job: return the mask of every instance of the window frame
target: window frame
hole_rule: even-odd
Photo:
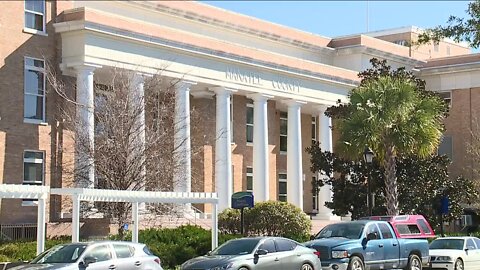
[[[452,106],[452,91],[450,90],[446,91],[441,91],[437,92],[444,101],[448,101],[447,104],[448,102],[448,107],[451,108]],[[448,93],[448,97],[444,96],[447,92]]]
[[[278,173],[278,192],[277,197],[278,201],[287,202],[288,200],[288,177],[287,173]],[[280,183],[285,183],[286,187],[286,193],[280,193]],[[282,197],[286,198],[283,200],[279,199]]]
[[[230,113],[230,140],[231,144],[235,144],[234,139],[234,125],[233,114],[234,110],[233,101],[233,94],[231,94],[230,97],[230,109],[229,107]]]
[[[39,12],[31,10],[26,9],[26,2],[29,0],[25,0],[23,1],[24,5],[24,12],[23,17],[24,15],[23,30],[26,33],[47,36],[46,29],[46,1],[44,0],[34,0],[37,1],[42,1],[43,3],[43,14]],[[27,12],[36,15],[41,15],[43,20],[42,21],[43,25],[42,26],[42,31],[32,28],[27,27],[25,22],[26,18],[26,14]]]
[[[253,192],[253,178],[254,176],[253,171],[253,167],[249,166],[247,166],[246,169],[246,186],[245,190],[248,192]],[[252,183],[252,188],[250,191],[248,188],[249,185],[248,182],[249,177],[251,177]],[[251,169],[251,172],[249,172],[249,169]]]
[[[317,211],[318,213],[319,207],[319,199],[318,201],[319,196],[319,192],[317,191],[318,192],[312,192],[312,211]],[[312,183],[316,182],[317,181],[317,177],[316,176],[312,176]],[[313,189],[311,190],[313,191]]]
[[[45,185],[45,151],[39,150],[30,150],[28,149],[23,151],[22,161],[22,185],[26,185],[43,186]],[[36,164],[42,164],[42,166],[41,181],[25,181],[25,163]],[[38,204],[38,200],[34,199],[22,199],[22,206],[37,206]],[[42,154],[42,159],[32,158],[25,158],[25,155],[27,152],[40,153]]]
[[[312,131],[311,133],[315,136],[312,136],[311,140],[312,138],[312,145],[318,141],[317,126],[317,118],[316,116],[312,116],[312,121],[311,125]]]
[[[24,76],[23,81],[24,85],[23,89],[24,91],[23,95],[24,99],[23,106],[23,115],[24,123],[37,124],[41,124],[46,125],[46,86],[47,86],[46,82],[46,78],[45,59],[37,58],[28,56],[24,56]],[[42,119],[33,119],[25,117],[25,108],[26,96],[42,97]],[[26,75],[28,71],[35,71],[43,73],[43,93],[42,95],[30,93],[27,93],[27,88],[26,90],[27,85],[26,80],[27,76]],[[39,61],[43,62],[43,68],[27,65],[27,60]]]
[[[454,160],[454,144],[453,137],[454,136],[450,135],[443,134],[440,140],[440,142],[437,149],[437,155],[440,155],[439,151],[442,144],[445,138],[450,138],[450,148],[451,156],[448,156],[448,154],[443,154],[441,155],[445,155],[450,158],[451,162],[455,161]]]
[[[247,145],[252,146],[253,146],[253,142],[254,140],[253,136],[254,128],[254,105],[252,102],[248,101],[247,100],[246,107],[246,141]],[[252,123],[248,123],[248,113],[250,107],[252,111]],[[248,135],[247,137],[249,127],[251,127],[252,131],[252,138],[251,142],[249,141],[248,140]]]
[[[288,112],[286,112],[280,111],[279,118],[279,150],[280,154],[286,154],[288,149]],[[282,130],[281,128],[282,124],[282,121],[285,121],[287,128],[287,130],[285,134],[282,134]],[[284,137],[286,142],[286,149],[282,150],[281,138]],[[281,115],[284,114],[285,114],[285,116]]]

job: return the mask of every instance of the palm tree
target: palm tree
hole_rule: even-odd
[[[421,157],[426,157],[432,154],[437,148],[441,140],[443,129],[443,120],[445,116],[445,103],[439,96],[433,95],[418,87],[418,82],[407,76],[397,76],[391,73],[384,73],[364,81],[349,93],[350,102],[346,106],[346,112],[336,123],[340,133],[340,139],[337,144],[340,152],[354,158],[359,158],[365,146],[369,146],[375,153],[377,158],[385,169],[387,215],[398,215],[398,196],[396,176],[396,157],[414,155]]]

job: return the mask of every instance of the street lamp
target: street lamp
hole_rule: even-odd
[[[366,177],[365,175],[367,182],[367,204],[369,216],[372,216],[373,200],[371,200],[371,197],[370,182],[367,175]],[[364,156],[364,160],[366,164],[371,164],[373,159],[374,153],[368,146],[366,146],[363,154]],[[369,170],[367,173],[369,174]]]

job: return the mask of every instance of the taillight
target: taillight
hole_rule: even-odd
[[[154,260],[159,266],[161,264],[161,260],[159,258],[155,258]]]
[[[318,258],[320,258],[321,253],[318,251],[314,251],[314,254],[317,255]]]

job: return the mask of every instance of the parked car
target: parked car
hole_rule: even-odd
[[[312,241],[305,243],[307,247],[315,248],[319,252],[323,270],[336,270],[395,269],[400,268],[410,270],[421,270],[423,266],[428,266],[429,258],[429,248],[427,238],[435,235],[427,221],[421,216],[411,215],[409,216],[383,217],[374,217],[368,219],[332,224],[326,226],[318,233]]]
[[[144,270],[162,270],[159,258],[153,255],[146,245],[127,242],[107,241],[100,242],[80,243],[73,243],[57,245],[39,255],[30,263],[12,268],[12,270],[33,270],[40,269],[44,270],[57,269],[68,270],[72,269],[105,270],[109,269],[120,270],[129,270],[133,269]]]
[[[439,238],[433,241],[430,245],[430,257],[431,267],[434,269],[461,270],[467,269],[470,270],[480,270],[480,239],[475,237],[446,237],[444,238]]]
[[[225,269],[238,270],[280,270],[284,269],[293,270],[321,270],[321,265],[317,251],[306,247],[292,240],[279,237],[255,237],[253,238],[241,238],[228,241],[206,255],[194,258],[185,262],[181,267],[182,270],[208,270],[221,270]]]

